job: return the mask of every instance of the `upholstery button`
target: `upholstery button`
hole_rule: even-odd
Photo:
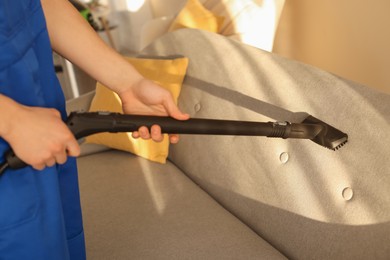
[[[289,158],[289,154],[286,152],[284,152],[280,154],[279,159],[281,163],[286,164],[288,162]]]
[[[195,112],[199,112],[201,108],[201,104],[199,103],[197,103],[194,107]]]
[[[354,192],[353,194],[353,189],[351,187],[347,187],[343,189],[342,194],[343,198],[347,201],[351,200],[353,198]]]

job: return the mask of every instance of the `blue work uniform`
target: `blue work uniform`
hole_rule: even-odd
[[[0,259],[12,259],[19,260],[32,259],[36,260],[43,259],[53,260],[70,259],[85,259],[85,251],[76,163],[74,158],[68,158],[68,163],[47,168],[42,171],[37,171],[29,166],[18,170],[7,170],[0,178]],[[11,98],[17,102],[27,106],[54,108],[61,112],[63,119],[66,118],[64,95],[55,74],[51,49],[43,11],[39,0],[0,0],[0,93]],[[4,161],[3,154],[10,146],[0,137],[0,162]]]

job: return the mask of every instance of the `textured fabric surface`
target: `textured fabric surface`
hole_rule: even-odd
[[[390,96],[343,79],[313,67],[277,56],[239,43],[215,34],[188,29],[171,33],[158,40],[144,52],[149,54],[170,55],[174,54],[188,56],[190,63],[179,101],[180,108],[194,117],[263,121],[282,121],[301,122],[309,113],[349,134],[349,143],[337,152],[322,147],[309,140],[272,139],[254,137],[181,136],[181,142],[170,149],[170,159],[202,188],[274,246],[290,258],[301,259],[384,259],[390,256],[389,236],[390,230],[390,110]]]
[[[190,180],[177,168],[170,163],[163,165],[151,162],[127,153],[113,150],[106,152],[79,158],[78,163],[80,175],[80,187],[86,239],[87,255],[88,259],[241,259],[285,259],[282,255],[245,225],[223,208]]]

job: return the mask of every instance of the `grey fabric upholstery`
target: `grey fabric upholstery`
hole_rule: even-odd
[[[291,259],[388,259],[390,255],[389,235],[390,231],[390,96],[338,77],[313,67],[253,48],[211,33],[186,29],[168,34],[156,41],[143,52],[144,56],[187,56],[190,62],[178,105],[193,117],[262,121],[282,121],[301,122],[309,113],[349,134],[349,143],[335,153],[308,140],[286,140],[261,137],[181,136],[180,143],[170,147],[170,162],[166,165],[158,165],[122,152],[108,151],[79,158],[80,184],[89,259],[273,259],[285,256]],[[68,103],[69,111],[89,106],[91,94]]]
[[[192,179],[214,198],[289,258],[302,259],[385,259],[390,257],[390,112],[390,96],[340,78],[316,68],[271,54],[210,33],[186,29],[169,34],[153,43],[143,53],[153,55],[182,55],[189,58],[190,64],[179,101],[180,107],[194,117],[263,121],[286,121],[299,122],[309,113],[349,134],[350,142],[336,153],[307,140],[286,140],[249,137],[182,136],[180,143],[171,148],[170,159]]]
[[[81,197],[85,230],[87,253],[88,259],[285,259],[282,255],[245,225],[222,207],[171,163],[164,165],[150,162],[127,153],[116,151],[108,151],[83,157],[78,160]]]

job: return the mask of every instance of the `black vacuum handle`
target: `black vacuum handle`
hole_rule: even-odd
[[[137,131],[141,126],[145,126],[150,129],[153,125],[160,125],[162,133],[173,134],[187,134],[210,135],[232,135],[255,136],[261,136],[283,138],[289,138],[312,139],[322,130],[322,126],[315,124],[299,124],[284,122],[262,122],[240,121],[191,118],[183,121],[167,117],[132,115],[126,115],[117,113],[101,112],[72,112],[68,118],[66,124],[77,139],[97,133],[106,132],[116,133],[119,132],[130,132]],[[12,150],[9,150],[4,157],[10,168],[15,169],[22,168],[28,166],[16,156]]]
[[[285,122],[263,122],[241,121],[226,120],[206,119],[192,118],[188,120],[177,120],[170,117],[127,115],[117,113],[95,112],[86,113],[74,112],[68,117],[67,124],[68,126],[77,139],[93,134],[103,132],[130,132],[137,131],[141,126],[145,126],[150,129],[153,125],[160,125],[162,133],[173,134],[221,135],[230,135],[261,136],[287,138],[293,138],[312,139],[322,130],[322,126],[311,124],[293,124]]]

